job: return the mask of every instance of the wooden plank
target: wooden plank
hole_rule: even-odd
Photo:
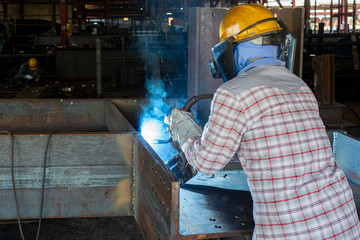
[[[20,99],[34,99],[39,98],[45,89],[45,87],[24,87],[15,97],[15,98]]]

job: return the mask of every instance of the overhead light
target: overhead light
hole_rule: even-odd
[[[130,19],[126,17],[123,18],[124,21],[128,21]]]
[[[95,25],[99,23],[95,22],[94,22]]]
[[[172,13],[170,12],[165,13],[168,15],[172,15]]]
[[[144,8],[140,8],[141,12],[143,9]]]
[[[180,9],[181,10],[183,10],[182,6]]]

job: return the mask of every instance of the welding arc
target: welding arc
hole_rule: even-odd
[[[213,94],[201,94],[203,95],[195,96],[194,96],[188,100],[184,106],[180,109],[184,111],[189,111],[192,106],[200,100],[205,99],[211,99],[213,98]],[[155,139],[150,143],[157,144],[164,144],[168,143],[172,141],[172,140],[171,136],[170,138],[166,140],[164,139]]]

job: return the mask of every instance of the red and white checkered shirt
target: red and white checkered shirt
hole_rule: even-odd
[[[330,142],[319,114],[317,101],[308,86],[300,79],[281,66],[263,66],[253,68],[230,81],[223,84],[216,92],[212,101],[210,117],[201,137],[189,139],[185,148],[185,153],[189,162],[201,172],[205,174],[211,174],[220,170],[237,154],[247,178],[254,203],[254,219],[255,225],[254,238],[259,239],[360,239],[360,226],[352,192],[343,171],[339,168],[334,159]]]

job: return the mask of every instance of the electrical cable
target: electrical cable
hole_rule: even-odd
[[[45,186],[44,188],[45,183],[46,173],[46,164],[48,148],[50,144],[50,141],[52,136],[55,132],[57,130],[53,130],[49,135],[47,139],[43,162],[43,175],[42,180],[41,197],[40,208],[38,225],[36,239],[36,240],[40,239],[39,238],[40,231],[42,218],[43,202],[44,194]]]
[[[200,100],[203,99],[211,99],[213,98],[213,94],[201,94],[203,95],[195,96],[194,96],[188,100],[182,109],[182,110],[187,111],[189,111],[192,106]]]
[[[17,214],[17,218],[20,232],[22,240],[25,240],[21,224],[21,220],[20,215],[18,202],[15,185],[14,174],[14,147],[13,134],[8,131],[2,130],[4,131],[0,131],[0,133],[5,133],[9,135],[11,142],[11,174],[12,186],[15,202]]]

